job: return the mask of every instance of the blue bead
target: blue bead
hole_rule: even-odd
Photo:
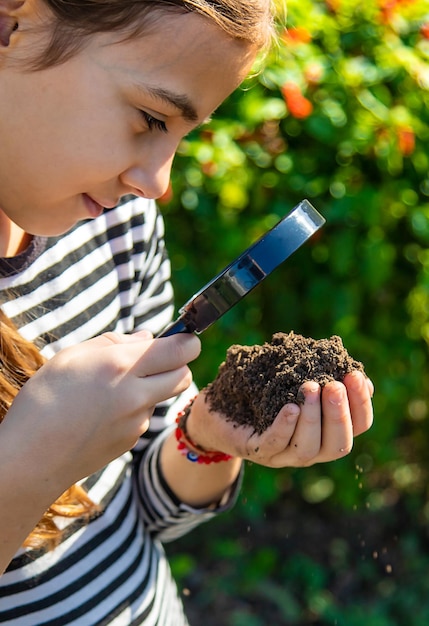
[[[187,459],[192,462],[197,462],[199,457],[199,456],[197,453],[189,451],[186,456]]]

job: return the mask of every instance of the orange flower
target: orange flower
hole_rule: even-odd
[[[379,0],[380,14],[381,19],[382,23],[387,24],[390,22],[394,13],[397,8],[398,0]]]
[[[289,82],[282,85],[281,92],[291,115],[298,119],[304,119],[311,115],[313,107],[312,103],[301,93],[300,87],[295,83]]]
[[[333,11],[331,12],[336,13],[339,9],[341,4],[341,0],[325,0],[328,10]]]
[[[426,39],[429,39],[429,22],[426,22],[421,26],[420,31],[421,35]]]
[[[410,156],[414,152],[415,148],[415,135],[413,129],[410,127],[402,127],[397,130],[398,144],[399,149],[401,153],[405,156]]]
[[[312,39],[310,32],[304,27],[292,27],[283,31],[282,37],[285,42],[290,45],[304,43],[309,43]]]
[[[414,0],[379,0],[380,14],[382,23],[387,24],[392,20],[393,16],[396,11],[401,9],[401,5],[413,4]]]
[[[201,170],[206,176],[211,177],[215,175],[218,169],[218,167],[216,163],[212,161],[208,161],[206,162],[201,164]]]

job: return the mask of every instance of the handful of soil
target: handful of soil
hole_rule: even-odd
[[[229,420],[241,425],[250,425],[260,435],[271,424],[284,404],[292,402],[302,404],[304,399],[298,390],[304,381],[316,381],[322,386],[333,380],[342,381],[346,374],[354,370],[364,371],[363,365],[352,358],[344,347],[340,337],[334,335],[329,339],[316,340],[292,333],[287,334],[279,332],[272,336],[272,341],[261,345],[247,346],[233,345],[228,349],[225,362],[221,364],[216,378],[206,389],[210,410],[222,412]]]

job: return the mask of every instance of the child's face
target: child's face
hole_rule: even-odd
[[[167,188],[173,156],[181,139],[195,126],[202,123],[241,81],[250,69],[254,54],[252,50],[227,38],[222,32],[195,14],[163,16],[152,31],[139,39],[115,44],[118,35],[99,35],[79,54],[63,64],[37,72],[27,72],[7,60],[19,50],[19,40],[3,51],[0,61],[0,206],[10,219],[31,234],[51,235],[63,233],[80,220],[95,216],[105,207],[113,207],[124,194],[134,194],[152,198],[160,197]]]

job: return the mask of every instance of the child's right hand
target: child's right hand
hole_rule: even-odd
[[[1,427],[2,437],[10,437],[9,444],[15,450],[15,454],[23,454],[31,466],[32,460],[44,461],[51,480],[53,470],[64,488],[99,469],[134,445],[139,437],[146,431],[155,405],[182,392],[190,385],[192,377],[187,364],[198,356],[201,344],[195,335],[181,334],[161,339],[155,339],[145,331],[133,335],[105,334],[76,346],[64,349],[45,364],[23,387],[11,406]]]

